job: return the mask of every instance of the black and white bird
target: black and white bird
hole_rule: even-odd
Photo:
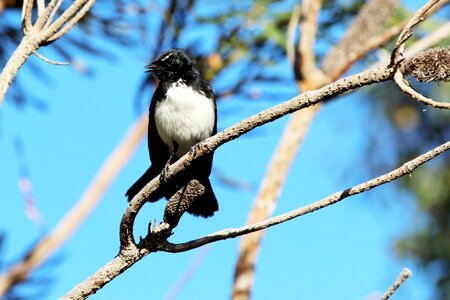
[[[193,146],[211,136],[217,132],[217,114],[215,98],[211,87],[196,67],[194,62],[183,49],[172,49],[162,54],[148,66],[149,72],[153,72],[159,80],[159,82],[152,99],[149,111],[148,140],[148,146],[151,164],[147,171],[132,185],[126,193],[129,201],[150,181],[166,169],[172,163],[189,151]],[[205,192],[199,197],[194,202],[187,210],[190,214],[206,217],[212,216],[218,209],[218,204],[209,180],[213,159],[213,152],[196,159],[192,166],[184,176],[170,185],[163,185],[160,192],[149,197],[148,201],[154,202],[163,197],[170,198],[180,187],[191,179],[196,179],[203,185]]]

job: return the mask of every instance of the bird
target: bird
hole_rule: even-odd
[[[209,83],[205,80],[192,59],[185,50],[176,48],[168,50],[160,55],[150,64],[146,66],[159,80],[151,101],[149,111],[148,136],[148,147],[151,164],[147,170],[126,192],[129,201],[149,182],[160,174],[162,185],[159,190],[148,197],[147,201],[154,202],[164,197],[168,200],[183,187],[191,183],[188,190],[192,190],[192,186],[201,186],[200,192],[195,193],[195,199],[191,199],[187,212],[195,216],[210,217],[218,210],[218,203],[209,179],[213,162],[213,152],[208,153],[193,161],[191,168],[179,178],[168,183],[164,183],[164,175],[171,164],[189,151],[200,142],[217,133],[217,112],[215,96]]]

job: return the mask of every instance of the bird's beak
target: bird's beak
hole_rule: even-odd
[[[158,72],[163,70],[163,67],[153,64],[151,64],[144,67],[148,70],[145,72],[149,72],[158,73]]]

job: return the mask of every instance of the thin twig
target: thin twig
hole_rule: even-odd
[[[45,27],[49,27],[51,23],[52,23],[55,16],[61,5],[63,0],[52,0],[49,5],[49,6],[53,4],[54,6],[44,26]]]
[[[397,85],[404,93],[408,94],[415,99],[427,105],[435,108],[446,109],[450,109],[450,103],[436,101],[432,99],[426,97],[414,90],[406,79],[398,66],[400,61],[402,61],[403,57],[403,52],[406,41],[412,36],[413,32],[413,28],[425,19],[425,16],[433,6],[439,2],[439,0],[431,0],[416,12],[407,24],[400,34],[391,56],[391,64],[396,67],[396,71],[394,75],[394,81]]]
[[[419,40],[410,47],[405,49],[404,56],[406,58],[410,58],[416,55],[420,52],[430,47],[435,45],[448,37],[447,33],[450,33],[450,27],[448,22],[443,28],[440,28]],[[389,57],[377,62],[371,65],[368,69],[376,69],[384,66],[389,63]]]
[[[381,298],[381,300],[388,300],[403,283],[409,278],[412,274],[411,270],[407,268],[404,268],[397,279],[396,280],[393,284],[386,292]]]
[[[404,54],[404,58],[411,57],[424,50],[430,47],[435,45],[444,39],[448,37],[449,33],[448,30],[448,23],[444,24],[446,25],[441,26],[437,29],[428,35],[422,38],[416,42],[407,49],[405,50]],[[433,14],[446,5],[450,2],[450,0],[442,0],[436,4],[429,10],[427,15]],[[368,69],[376,69],[384,66],[389,63],[389,59],[383,59],[373,64]],[[407,20],[402,24],[402,28],[406,27]]]
[[[46,27],[49,21],[50,15],[51,15],[59,8],[60,2],[63,0],[57,1],[59,0],[51,0],[43,12],[39,16],[35,23],[34,28],[38,29],[36,30],[41,30]]]
[[[32,30],[32,12],[33,8],[34,0],[25,0],[23,1],[22,14],[22,28],[24,33],[26,33]]]
[[[413,32],[413,28],[421,22],[425,20],[425,16],[430,9],[441,0],[431,0],[418,10],[408,22],[400,34],[395,46],[392,52],[391,64],[394,65],[401,61],[403,54],[403,50],[405,42],[412,36]]]
[[[394,80],[400,90],[409,95],[413,98],[424,104],[429,106],[432,107],[440,109],[450,109],[450,103],[448,102],[444,102],[436,101],[430,98],[428,98],[413,89],[409,83],[404,77],[401,71],[397,70],[394,76]]]
[[[34,54],[40,59],[47,63],[55,65],[68,65],[71,63],[67,62],[59,62],[51,60],[45,57],[36,51],[34,51],[33,54]]]
[[[95,2],[95,0],[85,0],[81,1],[75,1],[61,16],[57,18],[53,24],[48,27],[48,35],[49,35],[47,40],[50,42],[54,41],[59,38],[70,30],[89,10]]]

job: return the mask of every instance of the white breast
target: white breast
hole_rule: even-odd
[[[179,145],[176,154],[179,158],[191,149],[195,144],[211,136],[214,127],[215,119],[214,107],[212,102],[204,95],[196,92],[191,88],[180,82],[176,82],[169,88],[165,98],[156,105],[155,110],[155,121],[157,130],[161,138],[168,147],[171,153],[174,149],[174,141]]]

